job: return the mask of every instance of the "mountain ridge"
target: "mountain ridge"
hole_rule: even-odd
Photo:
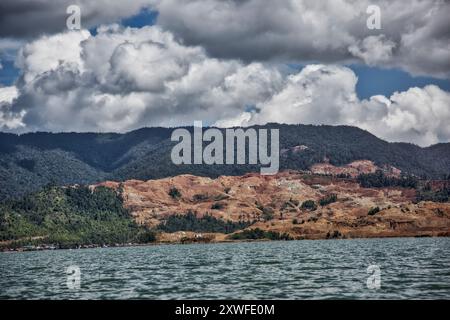
[[[147,180],[185,174],[213,177],[224,175],[241,175],[246,173],[259,171],[259,165],[186,165],[176,166],[171,162],[170,152],[175,143],[170,141],[171,132],[176,128],[146,127],[123,133],[83,133],[65,132],[59,133],[41,132],[18,134],[0,132],[0,199],[19,196],[37,190],[47,184],[67,185],[74,184],[89,184],[107,180],[115,180],[122,181],[132,179]],[[285,150],[280,157],[280,169],[309,170],[314,164],[328,162],[335,166],[342,166],[358,160],[370,160],[380,167],[387,165],[397,168],[404,173],[433,178],[447,177],[450,172],[450,143],[441,143],[424,148],[408,143],[393,143],[387,142],[362,129],[350,126],[310,125],[290,125],[271,123],[247,128],[280,128],[280,150]],[[186,129],[192,131],[193,127],[185,126]]]

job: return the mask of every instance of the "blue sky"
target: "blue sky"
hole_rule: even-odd
[[[12,85],[19,74],[19,70],[14,66],[14,62],[10,60],[5,60],[1,59],[2,69],[0,69],[0,84],[4,86],[7,86]]]
[[[122,20],[121,23],[122,25],[131,27],[135,28],[139,28],[148,25],[153,25],[156,21],[158,14],[157,12],[146,9],[140,11],[140,13],[136,15]]]
[[[423,87],[429,84],[434,84],[446,91],[450,91],[450,80],[437,79],[430,77],[414,77],[404,71],[396,69],[384,69],[359,65],[352,65],[354,66],[349,66],[355,73],[358,77],[358,80],[356,88],[359,98],[363,99],[368,98],[374,95],[382,94],[388,97],[396,91],[405,91],[411,87]]]

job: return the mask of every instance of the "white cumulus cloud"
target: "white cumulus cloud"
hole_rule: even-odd
[[[222,60],[208,57],[202,48],[183,45],[174,39],[173,35],[155,26],[138,29],[113,25],[99,28],[97,36],[92,36],[86,31],[73,31],[40,38],[26,45],[21,51],[17,64],[21,69],[22,75],[18,82],[20,94],[12,109],[19,114],[25,112],[23,119],[27,130],[74,131],[124,131],[146,126],[191,124],[196,118],[211,123],[222,117],[228,117],[241,111],[242,106],[253,105],[270,97],[281,86],[282,76],[277,69],[257,63],[244,64],[236,60]]]
[[[308,65],[297,74],[289,76],[286,80],[283,89],[266,101],[256,105],[256,110],[252,112],[245,111],[234,117],[217,121],[216,126],[244,126],[274,122],[293,124],[299,123],[308,124],[348,125],[357,126],[389,141],[411,142],[423,146],[450,140],[450,94],[434,85],[429,85],[423,88],[411,88],[404,92],[396,92],[390,97],[379,95],[363,100],[358,99],[355,89],[357,78],[351,69],[342,66],[326,65]]]
[[[10,86],[6,87],[0,87],[0,130],[7,129],[15,129],[25,126],[22,122],[22,118],[25,112],[15,113],[11,112],[11,103],[16,99],[18,95],[18,89],[14,86]]]
[[[356,94],[357,75],[347,67],[331,64],[309,64],[295,74],[284,73],[280,65],[273,63],[247,62],[237,59],[210,58],[204,48],[185,44],[171,33],[158,26],[139,28],[126,28],[116,25],[99,27],[95,36],[84,30],[67,32],[38,38],[23,47],[16,63],[20,67],[21,75],[14,87],[2,88],[0,123],[2,130],[21,132],[38,130],[57,131],[127,131],[146,126],[168,126],[191,125],[195,119],[220,126],[263,124],[268,122],[345,125],[358,126],[390,141],[404,141],[424,145],[450,140],[449,122],[450,94],[432,85],[394,93],[391,97],[375,96],[361,101]],[[376,37],[363,39],[353,50],[369,63],[376,63],[390,58],[395,48],[388,38]]]

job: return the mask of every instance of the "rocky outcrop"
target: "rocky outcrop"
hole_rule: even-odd
[[[312,173],[316,174],[331,175],[346,175],[351,177],[355,177],[361,174],[375,173],[377,170],[381,170],[385,175],[393,177],[399,177],[402,171],[392,166],[387,166],[379,167],[369,160],[357,160],[343,166],[335,166],[327,162],[323,163],[314,164],[310,169]]]
[[[222,176],[216,179],[187,175],[148,181],[129,180],[123,183],[105,182],[100,185],[123,189],[125,205],[139,224],[156,227],[170,215],[194,212],[200,217],[207,214],[225,220],[254,222],[249,228],[258,228],[287,234],[296,239],[320,239],[373,237],[450,236],[450,203],[413,202],[415,193],[413,189],[397,188],[361,188],[359,184],[349,179],[340,179],[330,176],[320,176],[290,171],[271,176],[262,176],[258,174],[249,174],[242,176]],[[225,241],[227,236],[220,234],[175,233],[177,234],[160,234],[160,242],[179,242],[181,238],[213,241]],[[321,206],[320,201],[334,194],[338,200]],[[308,200],[314,201],[315,208],[303,204]],[[379,211],[369,215],[370,208],[379,207]]]

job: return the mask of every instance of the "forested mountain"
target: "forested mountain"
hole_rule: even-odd
[[[0,241],[14,241],[13,247],[31,244],[54,244],[62,248],[70,248],[82,245],[122,244],[131,242],[140,243],[150,242],[154,240],[154,233],[137,223],[133,220],[128,211],[124,208],[121,194],[111,189],[103,187],[95,188],[92,192],[89,188],[81,186],[72,188],[54,187],[45,187],[41,191],[25,196],[19,200],[7,200],[0,204]]]
[[[259,171],[259,166],[241,165],[174,165],[170,158],[171,149],[175,143],[170,141],[172,128],[145,128],[123,134],[109,133],[31,133],[20,135],[0,133],[0,199],[19,196],[49,184],[65,185],[70,184],[88,184],[108,179],[115,180],[160,178],[185,173],[214,177],[221,175],[239,175],[252,171]],[[313,164],[327,160],[334,165],[343,165],[356,160],[367,159],[380,166],[391,165],[406,173],[436,178],[441,178],[450,174],[450,143],[439,144],[425,148],[405,143],[388,143],[359,128],[346,126],[326,126],[269,124],[264,126],[257,126],[253,128],[280,128],[280,169],[307,169]]]

